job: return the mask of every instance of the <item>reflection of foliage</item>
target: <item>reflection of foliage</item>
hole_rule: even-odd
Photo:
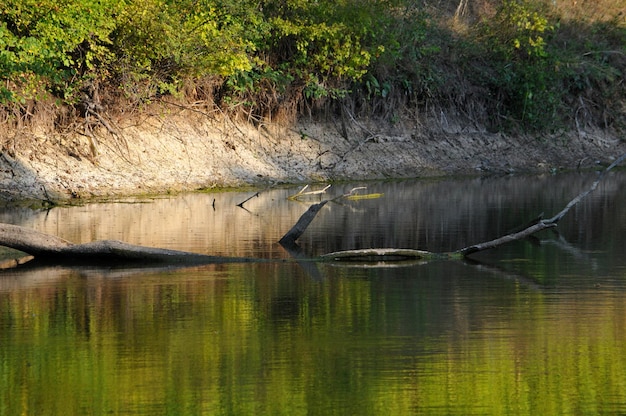
[[[446,413],[551,414],[573,413],[574,408],[593,413],[612,401],[626,398],[622,379],[626,371],[622,344],[624,333],[614,331],[625,302],[620,298],[574,297],[566,302],[551,302],[548,296],[508,283],[470,284],[486,276],[457,264],[435,263],[423,268],[408,268],[401,271],[338,269],[324,282],[308,280],[293,264],[232,265],[116,281],[65,275],[55,289],[39,286],[1,294],[0,329],[4,347],[0,350],[2,414],[67,414],[205,414],[414,414],[416,410],[441,409]]]

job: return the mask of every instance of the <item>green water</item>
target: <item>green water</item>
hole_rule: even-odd
[[[244,210],[234,206],[249,195],[240,193],[186,195],[138,204],[127,201],[35,212],[18,209],[3,212],[0,221],[25,225],[77,241],[105,238],[193,251],[272,258],[277,262],[217,265],[183,269],[149,269],[116,267],[34,267],[3,271],[0,275],[0,415],[447,415],[573,415],[626,414],[626,192],[626,174],[619,172],[608,177],[594,195],[568,214],[559,227],[559,233],[542,232],[536,240],[522,241],[476,256],[477,263],[445,261],[406,265],[347,265],[287,263],[278,260],[291,257],[275,243],[309,205],[285,199],[299,188],[275,189],[247,202]],[[594,180],[593,174],[428,182],[412,181],[367,184],[368,191],[385,193],[382,199],[331,204],[320,213],[300,241],[303,253],[314,254],[345,248],[405,247],[444,251],[495,237],[544,211],[551,216]]]

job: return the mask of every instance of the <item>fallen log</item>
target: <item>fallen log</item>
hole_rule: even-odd
[[[73,245],[71,242],[58,237],[42,233],[26,228],[14,225],[6,224],[0,224],[0,245],[24,252],[35,256],[55,253],[63,250]]]
[[[133,262],[167,264],[187,264],[192,265],[233,262],[263,261],[258,259],[222,257],[182,251],[134,245],[114,240],[103,240],[80,244],[75,244],[59,237],[46,234],[27,228],[8,224],[0,224],[0,246],[12,248],[28,254],[38,261],[60,263],[101,263],[120,262],[129,263]]]

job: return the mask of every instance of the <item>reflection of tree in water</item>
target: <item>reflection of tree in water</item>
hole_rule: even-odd
[[[310,279],[297,264],[273,263],[211,265],[185,269],[159,270],[108,270],[104,268],[44,268],[55,282],[34,281],[41,269],[17,269],[4,276],[16,281],[33,276],[32,285],[0,293],[4,307],[0,326],[6,389],[12,389],[4,403],[10,411],[25,399],[40,403],[50,409],[65,406],[66,414],[78,414],[91,406],[117,406],[119,414],[143,407],[157,414],[164,408],[189,409],[201,405],[218,413],[226,407],[234,413],[245,413],[245,409],[305,409],[312,413],[346,409],[346,413],[377,414],[378,406],[397,409],[396,414],[411,414],[416,409],[473,410],[479,395],[483,413],[511,400],[511,391],[519,391],[521,403],[527,402],[528,387],[540,382],[543,388],[534,390],[533,402],[553,402],[555,392],[565,393],[571,402],[586,385],[598,393],[591,403],[600,405],[611,400],[607,393],[622,395],[623,356],[623,297],[574,296],[555,301],[545,294],[545,288],[503,278],[502,270],[485,273],[485,266],[471,266],[461,262],[438,262],[395,268],[350,268],[320,263],[322,280]]]

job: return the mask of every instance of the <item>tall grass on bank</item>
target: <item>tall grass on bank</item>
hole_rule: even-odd
[[[177,0],[5,0],[0,6],[0,118],[8,133],[23,127],[62,129],[93,113],[129,112],[155,101],[168,99],[214,107],[249,121],[289,123],[301,114],[333,114],[348,110],[353,116],[376,117],[393,123],[406,118],[418,118],[438,110],[452,111],[466,122],[491,129],[548,130],[590,126],[623,130],[626,126],[626,6],[619,0],[584,2],[541,0],[442,0],[437,3],[401,0]]]

